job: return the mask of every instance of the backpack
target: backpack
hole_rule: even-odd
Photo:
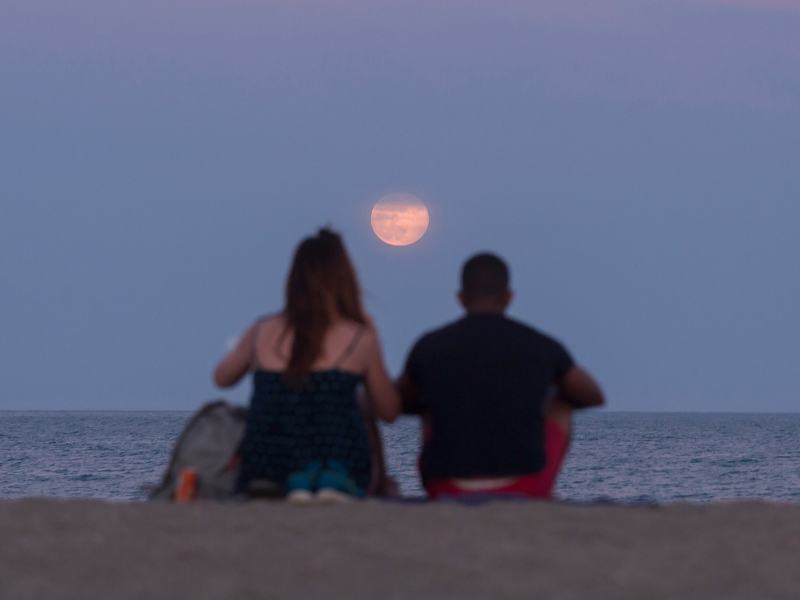
[[[194,497],[198,499],[225,499],[233,496],[238,470],[237,454],[245,429],[246,409],[232,405],[222,400],[207,402],[193,415],[177,439],[169,464],[160,484],[150,494],[150,500],[173,500],[184,469],[191,469],[197,476]]]

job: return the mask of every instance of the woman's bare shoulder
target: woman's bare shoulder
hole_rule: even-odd
[[[380,340],[378,332],[370,318],[367,323],[353,323],[353,337],[358,339],[357,349],[361,355],[365,358],[380,351]]]
[[[272,337],[281,334],[285,328],[285,318],[283,314],[279,312],[277,313],[269,314],[258,317],[253,324],[253,330],[258,332],[258,337]]]
[[[374,328],[370,319],[368,319],[366,323],[357,321],[352,319],[343,319],[335,325],[342,334],[351,337],[357,337],[360,339],[370,338],[375,336]]]
[[[284,320],[284,314],[281,310],[277,312],[269,313],[256,317],[256,323],[266,323],[273,322],[277,320]]]

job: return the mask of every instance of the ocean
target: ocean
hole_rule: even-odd
[[[558,482],[557,497],[571,501],[615,501],[628,503],[703,502],[719,500],[752,499],[800,502],[800,414],[630,413],[600,411],[581,414],[576,421],[570,453]],[[81,497],[118,500],[145,500],[147,487],[159,481],[176,438],[191,412],[31,412],[1,411],[0,416],[0,498],[41,497]],[[383,430],[389,468],[407,497],[422,494],[415,461],[419,450],[419,425],[415,418],[405,417]]]

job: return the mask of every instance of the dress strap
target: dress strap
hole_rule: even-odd
[[[333,368],[336,369],[340,367],[350,356],[357,346],[361,338],[366,330],[366,326],[359,326],[358,330],[356,331],[348,345],[344,350],[335,363]]]

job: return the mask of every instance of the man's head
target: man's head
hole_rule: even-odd
[[[505,262],[494,254],[482,253],[474,256],[467,260],[462,269],[461,284],[461,290],[458,295],[460,302],[468,312],[492,312],[501,313],[505,311],[512,299],[513,295],[509,286],[510,280],[509,269]]]

